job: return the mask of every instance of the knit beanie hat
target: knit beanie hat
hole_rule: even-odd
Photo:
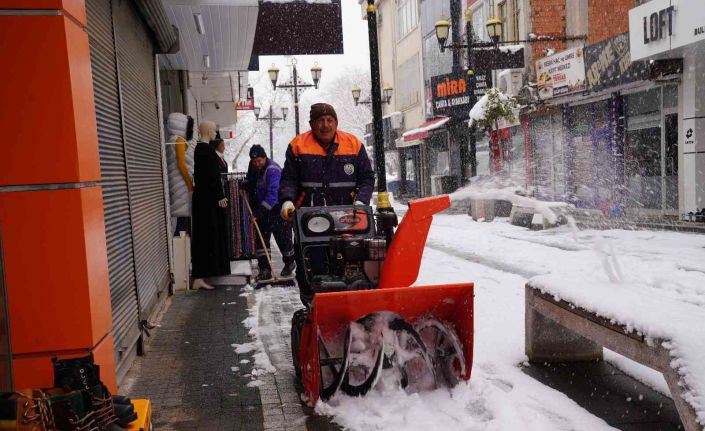
[[[329,104],[325,103],[318,103],[311,105],[310,114],[310,122],[313,122],[319,118],[324,115],[330,115],[335,118],[336,121],[338,121],[337,115],[335,110],[333,106]]]
[[[264,149],[261,145],[255,144],[250,148],[249,153],[250,158],[253,159],[259,157],[267,157],[266,153]]]

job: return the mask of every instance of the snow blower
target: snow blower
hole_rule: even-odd
[[[309,306],[296,312],[292,320],[292,355],[296,374],[303,386],[305,401],[313,406],[319,399],[326,400],[339,392],[358,397],[375,388],[402,388],[410,393],[451,386],[470,378],[473,347],[473,283],[424,286],[410,286],[416,281],[427,236],[434,214],[448,208],[451,202],[446,195],[412,201],[389,246],[383,234],[375,231],[375,217],[370,206],[340,206],[301,208],[296,211],[294,228],[306,278],[316,294]]]

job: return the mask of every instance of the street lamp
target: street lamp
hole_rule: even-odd
[[[299,83],[298,75],[296,66],[297,62],[296,58],[291,58],[290,65],[292,68],[292,84],[283,84],[277,85],[279,70],[274,64],[268,71],[269,76],[274,88],[293,88],[295,116],[295,127],[296,135],[300,134],[299,123],[299,91],[309,88],[313,88],[318,89],[318,85],[320,81],[322,73],[322,68],[316,63],[310,69],[313,81],[313,84],[305,83]]]
[[[354,85],[351,91],[356,107],[360,104],[372,104],[372,100],[359,100],[361,95],[362,90],[358,85]],[[381,103],[386,104],[390,104],[393,91],[392,87],[387,85],[383,88],[382,93],[382,98]]]
[[[496,17],[494,17],[489,20],[485,23],[489,36],[496,45],[499,41],[502,33],[502,21]]]
[[[437,39],[438,40],[441,53],[445,52],[445,44],[448,38],[449,34],[450,23],[446,19],[442,18],[435,23],[435,31]]]
[[[282,120],[286,121],[288,111],[287,107],[281,107],[282,117],[275,117],[273,114],[273,108],[272,103],[270,103],[267,117],[260,118],[261,109],[258,105],[254,107],[254,113],[257,120],[268,121],[269,123],[269,134],[270,152],[269,154],[270,158],[273,158],[273,122],[276,120]]]

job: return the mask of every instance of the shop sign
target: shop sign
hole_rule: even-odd
[[[487,72],[477,72],[474,80],[469,79],[465,71],[462,72],[436,76],[431,78],[431,101],[434,115],[466,119],[470,110],[476,101],[478,97],[482,96],[487,88],[491,85],[491,75]]]
[[[586,90],[585,72],[585,67],[582,47],[568,49],[536,61],[536,72],[538,79],[538,94],[540,99],[548,99],[557,96],[577,92],[581,92]]]
[[[585,47],[586,78],[589,91],[600,91],[607,88],[640,80],[647,80],[649,76],[649,69],[646,62],[640,61],[632,62],[630,57],[629,42],[629,33],[623,33],[601,42]]]
[[[653,0],[629,11],[629,35],[632,61],[646,58],[700,41],[705,41],[705,10],[702,0]]]
[[[473,51],[473,64],[476,69],[485,70],[516,69],[520,69],[524,68],[524,45],[512,45],[510,46],[504,46],[488,48],[475,48]]]
[[[236,110],[253,110],[254,108],[254,99],[242,99],[236,102]]]

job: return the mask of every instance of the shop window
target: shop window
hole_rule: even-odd
[[[498,3],[497,6],[498,18],[503,22],[502,29],[501,40],[504,41],[508,40],[507,37],[508,24],[507,21],[507,4],[506,0]]]
[[[420,92],[419,88],[422,83],[420,75],[419,57],[418,53],[402,63],[398,70],[398,75],[397,86],[398,90],[397,95],[397,102],[402,110],[406,109],[416,104],[420,101]]]
[[[661,134],[660,127],[650,127],[642,129],[628,131],[626,135],[625,158],[625,174],[627,181],[627,187],[628,195],[626,204],[630,207],[637,208],[656,209],[661,207]]]
[[[678,98],[678,92],[677,85],[668,85],[663,88],[663,105],[664,109],[677,108]]]
[[[476,137],[476,152],[477,174],[479,176],[486,175],[490,175],[490,156],[489,139],[486,134],[482,133],[481,135]]]
[[[418,20],[417,5],[416,0],[401,0],[398,5],[398,14],[397,18],[398,26],[398,39],[401,40],[417,26]]]

